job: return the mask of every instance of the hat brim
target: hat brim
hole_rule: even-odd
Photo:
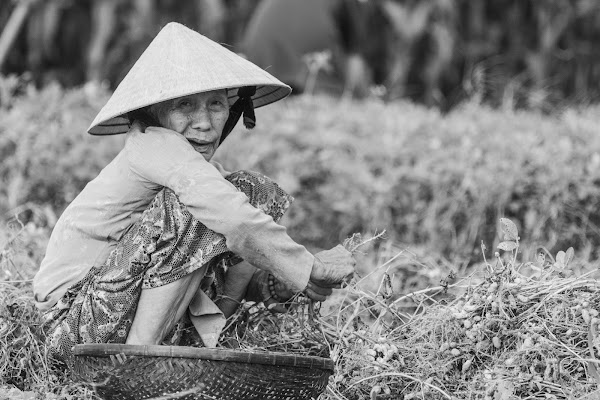
[[[123,134],[129,131],[130,127],[130,122],[126,115],[129,111],[130,112],[139,108],[132,108],[117,116],[115,116],[99,124],[90,126],[87,132],[92,135],[98,136]],[[255,109],[275,102],[283,99],[291,93],[290,87],[267,85],[257,86],[256,94],[252,98]],[[221,88],[229,90],[228,101],[231,106],[238,98],[237,92],[239,88]],[[188,95],[199,93],[199,92],[183,93],[179,96],[166,99],[162,101],[170,100]]]

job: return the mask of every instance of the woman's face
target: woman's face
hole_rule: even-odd
[[[207,161],[211,159],[219,144],[224,127],[229,115],[229,107],[226,89],[224,89],[185,96],[159,104],[154,112],[163,127],[176,131],[184,136],[197,152],[201,153]]]

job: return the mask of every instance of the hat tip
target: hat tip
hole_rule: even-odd
[[[171,29],[175,28],[178,29],[185,28],[190,29],[186,27],[182,24],[177,22],[171,21],[172,22],[168,22],[162,29]]]
[[[159,34],[164,35],[166,34],[171,35],[176,35],[186,33],[191,33],[202,36],[199,32],[186,26],[186,25],[176,22],[171,21],[164,25]]]

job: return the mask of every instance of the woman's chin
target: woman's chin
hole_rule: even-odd
[[[214,151],[210,150],[205,150],[199,151],[201,150],[195,150],[204,157],[206,161],[210,161],[214,153]]]
[[[195,151],[200,154],[208,161],[211,159],[214,154],[215,150],[212,146],[200,145],[196,145],[192,143],[191,144]]]

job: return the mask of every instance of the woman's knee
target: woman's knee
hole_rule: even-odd
[[[268,177],[258,172],[252,171],[240,170],[229,175],[226,179],[247,196],[249,200],[250,204],[271,216],[275,221],[279,221],[294,200],[292,196],[285,191],[274,181]]]

